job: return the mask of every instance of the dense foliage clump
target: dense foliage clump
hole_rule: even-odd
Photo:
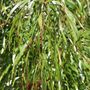
[[[88,0],[1,0],[0,3],[0,90],[89,90],[90,88],[90,1]]]

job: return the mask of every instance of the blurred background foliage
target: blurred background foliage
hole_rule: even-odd
[[[0,90],[90,90],[90,0],[1,0],[0,3]]]

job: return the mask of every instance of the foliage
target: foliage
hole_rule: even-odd
[[[90,88],[90,34],[90,1],[88,0],[1,0],[0,5],[0,90],[33,90],[89,90]]]

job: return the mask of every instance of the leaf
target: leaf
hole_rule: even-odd
[[[82,11],[82,5],[80,1],[81,0],[76,0],[81,11]]]
[[[11,66],[11,64],[9,64],[3,72],[1,76],[0,77],[0,83],[1,81],[4,77],[7,73],[8,75],[8,72]]]
[[[19,2],[14,6],[10,12],[10,15],[12,15],[12,13],[24,2],[22,1]]]
[[[39,26],[41,30],[43,29],[43,25],[41,24],[43,24],[42,17],[42,12],[39,16],[38,21]]]
[[[5,42],[6,40],[4,36],[3,39],[3,46],[1,52],[2,55],[5,49]]]
[[[76,21],[74,16],[70,10],[69,12],[69,10],[66,6],[65,10],[66,16],[67,14],[67,19],[71,28],[71,32],[74,42],[76,42],[78,38],[78,31],[76,25]]]

